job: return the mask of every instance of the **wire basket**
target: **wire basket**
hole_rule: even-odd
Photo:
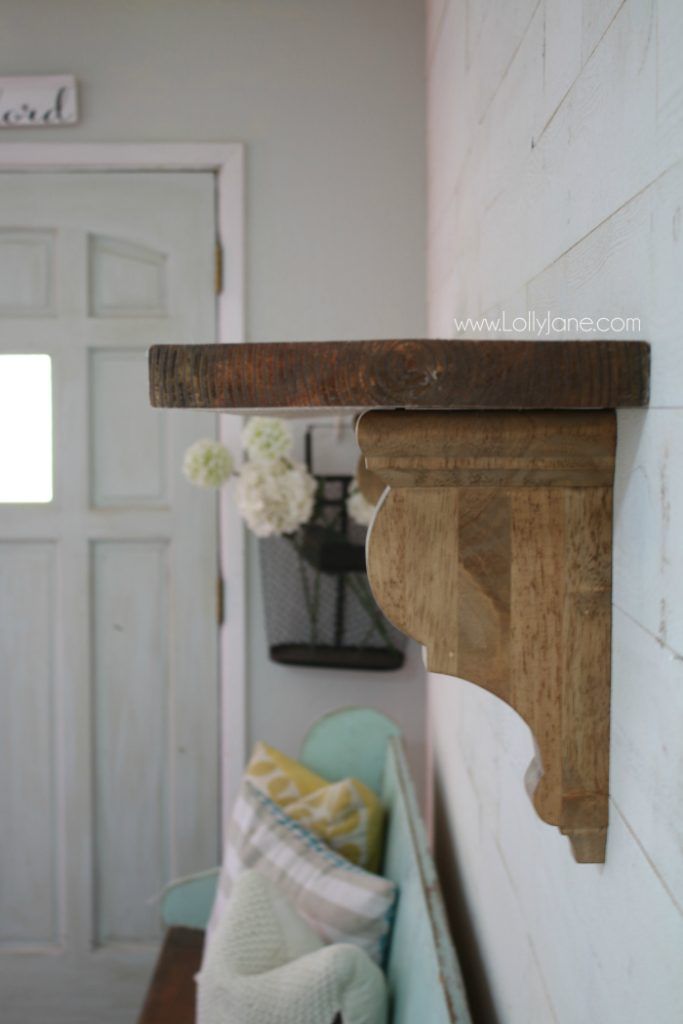
[[[386,620],[373,598],[365,570],[365,528],[347,519],[346,504],[351,476],[318,477],[318,493],[313,518],[294,535],[260,540],[260,556],[270,659],[284,664],[371,670],[391,670],[400,668],[403,663],[406,638]]]

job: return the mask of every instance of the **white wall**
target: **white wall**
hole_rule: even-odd
[[[564,838],[536,818],[523,790],[523,774],[533,752],[529,730],[511,710],[471,684],[439,676],[430,679],[431,725],[435,747],[438,856],[452,911],[479,1020],[504,1024],[675,1023],[683,1020],[683,551],[679,522],[683,509],[683,61],[683,7],[678,0],[430,0],[428,7],[428,323],[431,336],[453,336],[452,316],[532,310],[566,314],[640,315],[643,335],[654,345],[651,409],[620,412],[616,489],[610,829],[605,866],[576,865]]]
[[[9,0],[0,6],[0,64],[3,74],[73,72],[81,83],[82,117],[80,126],[32,133],[4,132],[0,141],[244,141],[247,148],[247,337],[251,340],[290,340],[419,336],[424,332],[424,17],[422,0],[170,0]],[[250,737],[263,736],[293,752],[314,717],[336,706],[371,703],[396,716],[407,733],[416,764],[420,762],[424,719],[423,672],[414,654],[410,667],[394,674],[336,673],[278,668],[267,660],[257,573],[251,548],[249,617]]]

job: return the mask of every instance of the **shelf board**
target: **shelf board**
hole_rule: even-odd
[[[649,391],[649,344],[641,341],[516,341],[430,340],[425,339],[340,342],[279,342],[235,344],[153,345],[149,355],[151,405],[164,408],[206,408],[234,412],[297,410],[494,410],[605,409],[647,406]]]

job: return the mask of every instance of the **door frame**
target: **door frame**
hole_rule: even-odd
[[[216,183],[216,226],[225,269],[222,292],[217,296],[217,342],[242,343],[245,339],[244,277],[245,273],[244,148],[243,143],[0,143],[0,172],[109,171],[212,172]],[[219,493],[219,562],[226,593],[224,621],[219,628],[220,724],[220,780],[223,823],[228,819],[247,757],[246,600],[246,550],[244,530],[232,495],[223,490]],[[219,415],[219,437],[236,453],[240,452],[241,417]]]

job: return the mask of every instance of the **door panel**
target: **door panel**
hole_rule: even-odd
[[[170,502],[168,491],[168,434],[163,417],[156,416],[149,403],[146,353],[132,349],[113,348],[90,350],[89,393],[91,425],[91,447],[90,458],[93,505],[99,508],[141,506],[168,507]]]
[[[0,316],[46,316],[55,314],[54,295],[54,232],[41,230],[4,228],[0,232]]]
[[[59,875],[57,821],[58,810],[54,768],[55,740],[55,647],[56,545],[52,543],[0,543],[0,623],[4,624],[0,634],[0,664],[2,668],[3,713],[0,717],[0,816],[6,838],[11,825],[11,843],[3,843],[2,882],[0,889],[0,940],[2,946],[36,948],[59,943],[58,898]]]
[[[159,893],[168,879],[169,776],[165,748],[170,715],[168,589],[169,554],[167,542],[103,541],[92,545],[93,613],[94,766],[96,801],[96,829],[95,858],[97,938],[99,944],[155,939],[158,933],[158,911],[149,896]],[[131,793],[138,793],[135,802],[131,802]]]
[[[170,877],[213,866],[218,858],[218,688],[216,620],[217,512],[213,497],[190,487],[180,473],[184,449],[200,436],[215,436],[215,416],[204,412],[180,415],[149,408],[145,350],[154,342],[201,340],[214,336],[214,181],[207,173],[0,174],[0,353],[46,353],[52,360],[54,499],[43,505],[0,504],[0,817],[0,982],[3,1024],[130,1020],[130,1006],[142,997],[159,931],[157,896]],[[89,975],[87,994],[72,979]],[[21,435],[0,442],[21,445]],[[16,957],[30,946],[36,955]]]
[[[89,239],[89,291],[90,315],[97,317],[125,317],[164,316],[167,311],[166,254],[127,240],[91,235]]]

